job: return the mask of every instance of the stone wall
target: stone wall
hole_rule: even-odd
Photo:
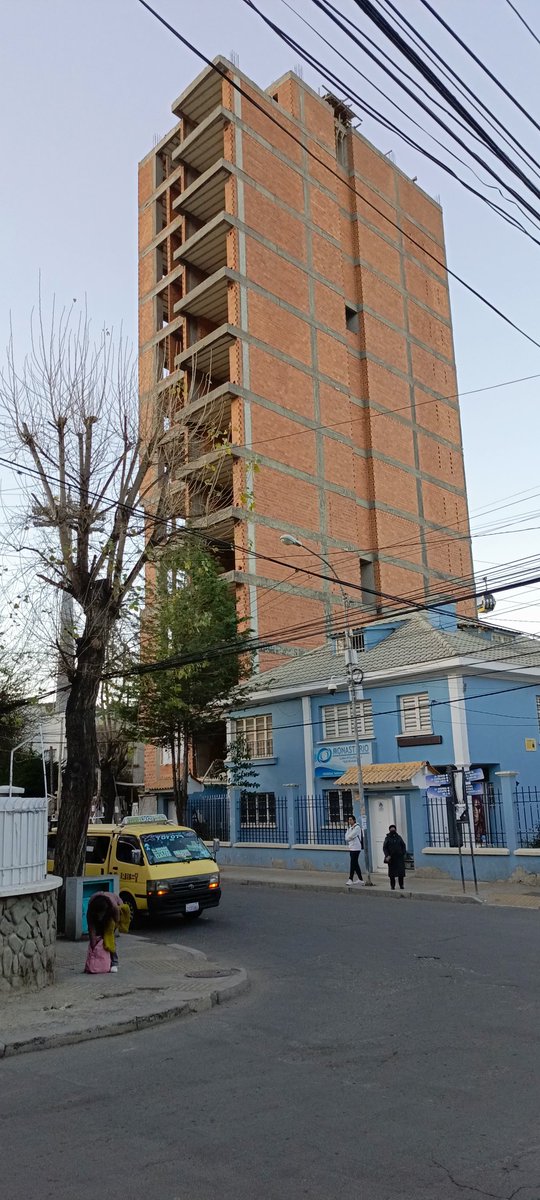
[[[17,989],[34,989],[41,988],[53,982],[56,950],[56,926],[57,890],[37,892],[0,897],[0,992]]]

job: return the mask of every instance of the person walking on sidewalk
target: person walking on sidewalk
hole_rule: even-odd
[[[350,874],[347,882],[347,886],[353,886],[354,882],[354,875],[358,875],[357,886],[363,886],[363,879],[359,864],[359,857],[360,853],[363,848],[363,837],[361,828],[354,816],[348,816],[348,826],[345,833],[345,839],[350,852]]]
[[[397,877],[400,890],[404,890],[405,864],[406,845],[404,841],[398,833],[395,823],[389,826],[389,831],[384,841],[383,846],[384,861],[388,864],[388,871],[391,889],[395,891],[396,877]]]

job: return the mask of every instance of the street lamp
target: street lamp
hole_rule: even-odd
[[[349,599],[345,592],[342,584],[332,563],[317,551],[307,547],[297,538],[289,534],[285,534],[280,537],[280,541],[287,546],[294,546],[313,554],[328,568],[339,588],[341,593],[344,611],[345,658],[355,746],[355,753],[357,772],[359,804],[366,814],[365,851],[368,884],[371,884],[370,871],[370,859],[368,829],[368,813],[363,784],[361,753],[358,732],[357,688],[361,685],[364,675],[357,662],[357,654],[352,642],[352,635],[349,620]]]

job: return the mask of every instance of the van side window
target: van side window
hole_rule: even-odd
[[[141,848],[138,839],[131,837],[119,837],[116,848],[116,855],[117,861],[132,864],[134,860],[132,852],[137,850],[140,854]]]
[[[86,863],[103,864],[106,860],[110,843],[110,838],[105,836],[89,836],[87,839],[86,854]]]

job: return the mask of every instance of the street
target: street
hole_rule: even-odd
[[[180,922],[144,929],[144,936],[195,946],[218,961],[247,966],[253,986],[246,996],[212,1012],[144,1032],[4,1060],[0,1065],[3,1162],[0,1183],[1,1200],[118,1200],[135,1193],[164,1200],[281,1200],[288,1198],[387,1200],[487,1196],[536,1200],[540,1197],[540,1070],[538,915],[534,912],[477,906],[227,885],[220,909],[192,924]]]

